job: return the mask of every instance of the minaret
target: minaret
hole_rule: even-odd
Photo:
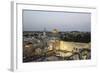
[[[43,40],[44,50],[47,46],[47,39],[46,32],[46,28],[44,28],[43,35]]]
[[[44,28],[43,35],[45,38],[46,36],[46,28]]]

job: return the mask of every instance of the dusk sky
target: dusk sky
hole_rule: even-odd
[[[91,31],[91,14],[89,13],[80,13],[76,12],[78,13],[74,12],[61,12],[45,11],[37,11],[27,10],[23,10],[23,30],[26,31],[43,31],[44,29],[44,28],[48,31],[52,31],[54,29],[58,29],[60,31]]]

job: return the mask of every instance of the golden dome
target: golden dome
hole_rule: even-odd
[[[53,29],[52,33],[58,33],[58,30],[57,29]]]

